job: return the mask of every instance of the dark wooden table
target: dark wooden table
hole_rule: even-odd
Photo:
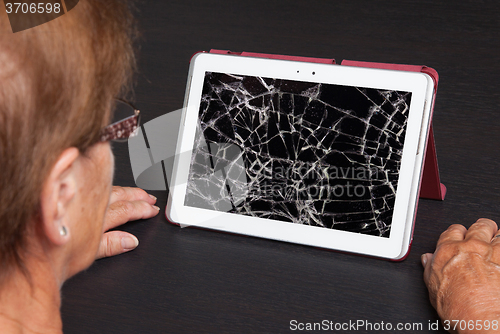
[[[419,323],[423,325],[422,333],[440,333],[427,328],[439,318],[429,303],[422,277],[420,254],[433,250],[440,233],[451,223],[460,223],[468,226],[481,216],[499,220],[500,188],[500,109],[500,39],[500,3],[495,1],[456,1],[446,5],[431,1],[320,1],[261,0],[243,1],[144,1],[137,4],[142,35],[136,101],[143,114],[144,122],[181,107],[190,57],[195,52],[212,48],[329,58],[428,65],[438,70],[441,78],[435,108],[434,126],[441,176],[448,189],[446,201],[420,200],[411,255],[403,262],[395,263],[267,240],[192,229],[181,229],[168,223],[164,216],[165,192],[154,192],[163,211],[154,219],[129,223],[123,227],[139,237],[141,244],[137,250],[117,257],[98,261],[91,268],[68,281],[63,288],[63,320],[65,333],[274,333],[289,332],[291,319],[302,323],[328,321],[340,323],[362,320],[375,324]],[[116,160],[115,185],[134,186],[126,145],[115,146]]]

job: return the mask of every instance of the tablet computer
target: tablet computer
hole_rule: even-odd
[[[217,54],[199,53],[194,56],[191,62],[166,214],[171,222],[184,226],[193,226],[391,259],[402,259],[408,251],[411,241],[434,89],[434,82],[427,74],[421,73]]]

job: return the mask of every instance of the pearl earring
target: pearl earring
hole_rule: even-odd
[[[67,234],[67,230],[65,226],[62,226],[60,230],[60,235],[62,236],[66,236]]]

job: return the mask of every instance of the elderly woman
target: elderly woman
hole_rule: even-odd
[[[13,34],[5,11],[0,11],[0,161],[2,165],[0,176],[0,329],[2,333],[60,333],[62,329],[60,313],[60,289],[65,280],[89,266],[96,258],[115,255],[134,249],[139,242],[133,235],[119,231],[105,232],[130,220],[151,217],[159,213],[155,198],[138,189],[112,187],[113,161],[109,140],[126,136],[129,132],[116,132],[117,125],[109,127],[116,97],[126,94],[134,67],[132,40],[134,32],[133,20],[124,0],[81,0],[75,8],[60,18],[28,30]],[[480,320],[483,329],[499,330],[500,308],[500,241],[497,224],[489,220],[480,220],[467,230],[462,225],[453,225],[440,237],[435,253],[422,255],[425,281],[429,289],[431,301],[444,321],[461,320],[474,321],[476,330]]]
[[[134,67],[134,55],[132,45],[134,26],[127,4],[118,0],[81,0],[77,6],[62,17],[28,30],[12,33],[8,18],[2,6],[0,12],[0,183],[0,332],[5,333],[53,333],[62,332],[60,312],[60,289],[65,280],[89,266],[96,258],[118,254],[135,248],[139,242],[133,235],[119,231],[105,232],[130,220],[151,217],[158,213],[154,198],[139,189],[112,187],[113,159],[109,141],[117,136],[115,132],[107,130],[115,104],[114,99],[126,93]]]

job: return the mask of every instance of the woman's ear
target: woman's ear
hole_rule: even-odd
[[[63,245],[68,242],[71,232],[68,224],[69,218],[68,213],[68,209],[76,193],[78,184],[77,180],[78,174],[78,165],[77,161],[80,155],[78,148],[71,147],[63,151],[50,171],[42,189],[40,202],[41,204],[41,221],[43,233],[52,244],[59,246]]]

